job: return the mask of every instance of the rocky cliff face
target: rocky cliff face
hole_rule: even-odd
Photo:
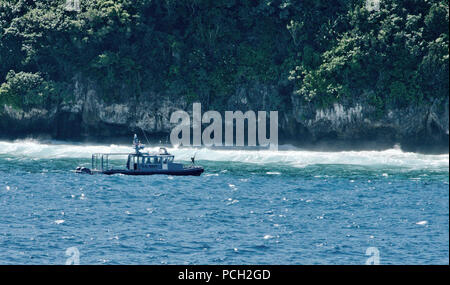
[[[449,127],[449,102],[448,97],[444,100],[436,100],[420,106],[411,106],[400,109],[390,109],[380,116],[374,107],[367,103],[367,99],[363,96],[356,100],[344,102],[340,104],[336,103],[330,108],[313,110],[303,104],[297,99],[293,98],[294,103],[293,114],[295,120],[305,128],[316,141],[325,140],[334,140],[338,143],[347,143],[366,146],[370,148],[389,147],[398,143],[407,151],[435,151],[448,149]]]
[[[309,148],[338,149],[357,149],[366,148],[373,149],[388,148],[399,143],[406,151],[440,152],[448,152],[449,128],[449,99],[438,100],[419,106],[388,110],[380,115],[367,101],[365,96],[335,104],[327,108],[317,109],[291,93],[289,88],[256,84],[238,87],[235,94],[228,99],[227,110],[255,110],[279,110],[279,123],[280,143],[288,143]],[[101,100],[94,84],[75,80],[73,88],[73,99],[49,110],[41,109],[33,109],[27,112],[7,106],[0,106],[0,136],[4,138],[39,137],[72,140],[85,140],[111,142],[128,139],[131,133],[138,132],[142,129],[155,141],[166,141],[173,126],[170,122],[170,116],[175,111],[181,109],[191,113],[193,107],[182,98],[168,94],[157,94],[149,93],[143,94],[142,99],[130,98],[118,103],[109,103]],[[286,98],[285,102],[275,98]]]

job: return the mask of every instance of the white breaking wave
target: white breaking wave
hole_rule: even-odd
[[[295,149],[275,151],[269,150],[221,150],[205,148],[168,148],[168,151],[176,156],[176,160],[188,161],[195,154],[196,160],[241,162],[250,163],[267,164],[274,163],[297,167],[319,164],[343,164],[367,166],[375,165],[401,167],[416,169],[440,169],[449,167],[449,154],[429,155],[408,152],[404,152],[397,148],[380,151],[356,151],[324,152]],[[62,142],[43,143],[33,140],[19,140],[14,142],[8,142],[0,141],[0,154],[9,157],[28,157],[36,159],[77,158],[90,158],[93,153],[128,153],[133,151],[132,146],[118,145],[93,145],[62,143]],[[159,147],[146,147],[147,152],[157,151]]]

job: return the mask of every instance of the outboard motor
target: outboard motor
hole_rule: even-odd
[[[76,168],[75,172],[81,174],[92,174],[91,170],[90,169],[85,167],[80,167],[80,166]]]

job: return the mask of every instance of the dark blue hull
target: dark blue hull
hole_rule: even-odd
[[[200,167],[196,167],[194,168],[190,168],[179,170],[153,170],[149,171],[139,170],[115,169],[100,172],[100,173],[108,175],[118,174],[131,175],[155,175],[160,174],[164,175],[185,176],[200,176],[204,171],[204,169]]]

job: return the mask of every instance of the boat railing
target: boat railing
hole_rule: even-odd
[[[127,156],[130,154],[128,153],[94,153],[96,154],[92,154],[91,165],[93,170],[98,170],[103,171],[108,170],[110,169],[110,165],[109,160],[110,156]]]

